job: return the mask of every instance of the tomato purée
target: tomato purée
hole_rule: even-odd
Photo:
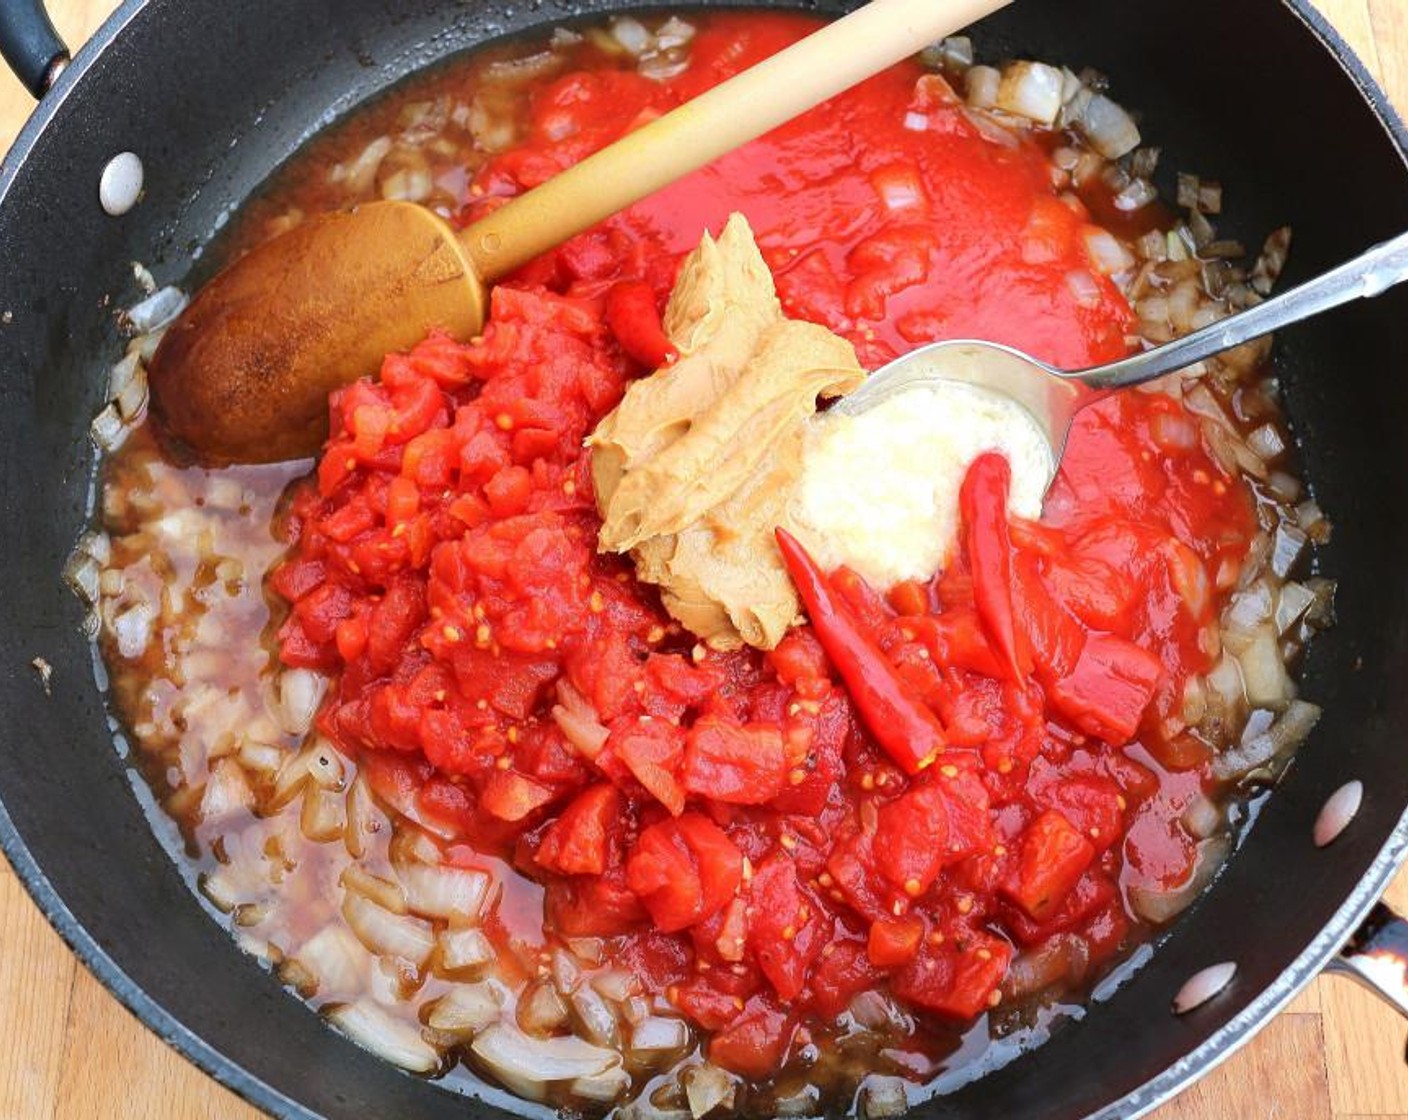
[[[752,222],[789,312],[846,334],[871,366],[916,343],[958,334],[996,338],[1073,367],[1122,355],[1132,318],[1116,287],[1093,270],[1082,240],[1090,222],[1080,202],[1056,195],[1042,150],[985,136],[938,78],[908,64],[892,69],[549,253],[494,290],[484,337],[465,346],[437,336],[332,397],[332,435],[316,473],[291,502],[292,550],[270,583],[291,608],[280,632],[282,661],[337,676],[318,728],[361,763],[385,801],[457,838],[456,858],[500,857],[541,887],[544,937],[612,937],[613,957],[707,1032],[710,1059],[751,1078],[769,1077],[808,1042],[824,1039],[856,993],[884,987],[913,1011],[961,1023],[995,1005],[1012,955],[1075,936],[1097,963],[1131,936],[1121,884],[1170,885],[1188,874],[1194,846],[1175,819],[1202,779],[1208,752],[1179,719],[1184,683],[1210,666],[1220,595],[1254,533],[1251,496],[1198,446],[1157,438],[1179,401],[1135,392],[1108,399],[1081,414],[1041,522],[1008,521],[1000,466],[975,467],[963,488],[964,544],[949,570],[881,595],[844,569],[822,581],[870,648],[868,670],[899,681],[941,731],[942,749],[900,761],[860,699],[852,669],[833,661],[810,626],[794,629],[774,651],[718,653],[694,644],[618,557],[601,556],[583,439],[663,350],[658,315],[683,254],[736,208]],[[720,14],[694,40],[690,70],[666,83],[608,67],[569,74],[536,89],[528,138],[479,170],[465,221],[807,31],[805,19]]]

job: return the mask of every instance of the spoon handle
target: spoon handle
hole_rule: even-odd
[[[1012,0],[874,0],[627,135],[469,226],[459,236],[482,281],[489,283],[658,189],[914,53],[930,43],[1002,8]]]
[[[1408,232],[1374,247],[1350,261],[1294,289],[1170,343],[1092,371],[1067,374],[1097,389],[1115,389],[1139,384],[1206,359],[1247,342],[1356,299],[1371,298],[1408,279]]]

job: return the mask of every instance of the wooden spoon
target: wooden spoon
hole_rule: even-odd
[[[429,210],[405,202],[376,202],[311,220],[256,248],[208,282],[167,332],[147,371],[153,399],[169,431],[206,463],[267,462],[313,455],[327,435],[327,394],[355,379],[376,373],[385,354],[410,348],[436,327],[463,341],[481,332],[487,310],[486,285],[615,212],[932,43],[1008,4],[1012,0],[873,0],[868,4],[621,139],[459,232]]]

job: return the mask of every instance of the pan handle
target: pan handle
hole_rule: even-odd
[[[1408,1017],[1408,921],[1380,901],[1361,925],[1337,957],[1331,960],[1324,971],[1351,977],[1367,987]]]
[[[40,0],[0,0],[0,54],[34,97],[41,98],[54,83],[70,59],[69,51],[60,37]]]

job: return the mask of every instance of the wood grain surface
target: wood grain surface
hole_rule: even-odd
[[[141,1026],[73,958],[30,901],[7,864],[0,860],[0,1120],[258,1120],[259,1113],[192,1067]],[[1366,1120],[1370,1117],[1408,1119],[1408,1068],[1404,1061],[1405,1024],[1390,1010],[1346,980],[1325,977],[1316,981],[1281,1015],[1219,1069],[1156,1114],[1158,1120]],[[1400,110],[1408,114],[1408,0],[1317,0],[1322,10],[1385,85]],[[49,9],[70,45],[81,44],[115,5],[114,0],[49,0]],[[0,152],[8,147],[32,105],[8,72],[0,73]],[[1404,872],[1389,891],[1390,900],[1408,910],[1408,874]]]

